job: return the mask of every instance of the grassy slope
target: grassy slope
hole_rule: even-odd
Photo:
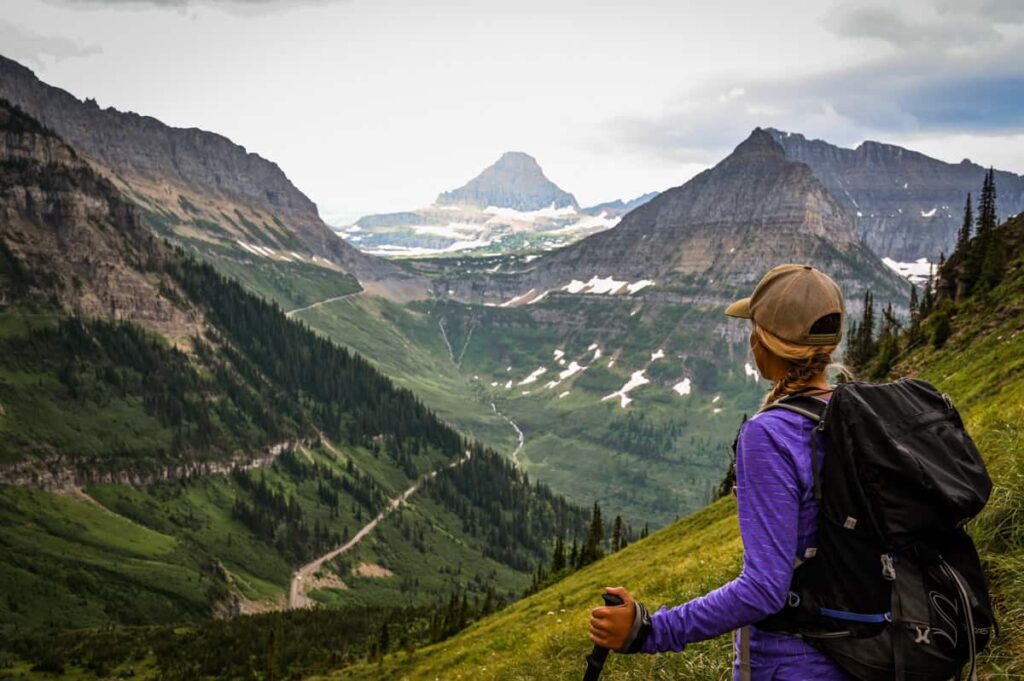
[[[392,655],[382,667],[366,667],[339,672],[340,678],[469,679],[576,679],[582,673],[582,659],[589,647],[586,640],[587,614],[604,585],[625,584],[650,605],[674,604],[712,589],[735,575],[740,565],[741,548],[732,500],[723,500],[477,624],[451,640],[417,652],[412,659]],[[899,371],[923,376],[953,396],[988,463],[997,487],[987,508],[971,527],[989,574],[1003,636],[983,657],[986,678],[1011,678],[1024,674],[1024,523],[1024,333],[1024,273],[1020,272],[985,301],[971,301],[954,322],[959,330],[942,350],[920,349],[906,357]],[[726,636],[674,656],[614,658],[603,679],[725,679],[730,652]]]

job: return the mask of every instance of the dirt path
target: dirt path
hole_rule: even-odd
[[[322,305],[345,299],[354,296],[358,295],[363,292],[361,291],[354,292],[316,302],[310,305],[285,312],[285,316],[289,318],[293,317],[296,314],[313,309]]]
[[[364,526],[346,543],[322,555],[301,567],[293,573],[289,593],[289,608],[294,609],[312,607],[313,603],[306,595],[306,585],[313,581],[314,576],[325,563],[351,550],[382,521],[405,502],[418,490],[424,481],[434,478],[442,468],[434,471],[422,477],[400,495],[390,500],[383,510],[374,518]],[[454,468],[468,461],[472,454],[468,450],[462,458],[448,464],[445,468]]]

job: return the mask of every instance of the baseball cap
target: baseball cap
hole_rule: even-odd
[[[824,346],[836,347],[841,341],[844,303],[840,288],[828,275],[808,265],[784,264],[771,269],[758,283],[751,296],[732,303],[724,312],[729,316],[753,320],[763,341],[774,352],[782,357],[803,358],[814,352],[826,351]],[[836,324],[835,314],[839,316]]]

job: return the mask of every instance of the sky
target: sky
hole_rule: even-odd
[[[332,224],[346,224],[363,214],[413,209],[429,204],[439,192],[460,186],[508,150],[526,151],[538,159],[547,176],[586,205],[676,186],[723,158],[757,126],[774,127],[852,147],[867,139],[901,144],[953,163],[965,158],[1024,174],[1024,0],[795,1],[587,0],[92,0],[4,0],[0,24],[0,53],[28,65],[42,80],[105,106],[151,115],[170,125],[215,131],[277,163]]]

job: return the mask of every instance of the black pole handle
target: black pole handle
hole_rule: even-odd
[[[591,654],[586,657],[587,667],[583,681],[598,681],[609,653],[609,649],[601,646],[595,645]],[[615,594],[605,593],[602,596],[606,607],[611,607],[623,605],[624,601],[621,597]]]

